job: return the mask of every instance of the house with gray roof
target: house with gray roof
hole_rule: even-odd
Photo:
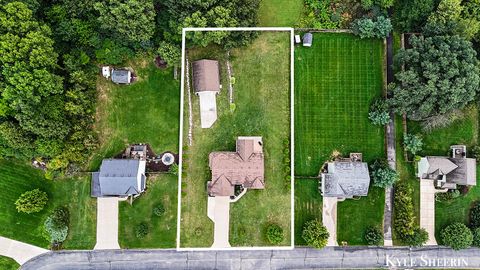
[[[144,192],[146,185],[146,177],[145,173],[146,163],[145,159],[104,159],[101,164],[100,171],[92,173],[92,184],[91,193],[92,197],[135,197]]]
[[[321,175],[321,192],[324,197],[336,197],[339,199],[352,198],[355,196],[367,196],[369,188],[370,180],[369,172],[367,163],[351,159],[345,159],[343,160],[339,160],[326,163],[326,170]]]
[[[455,145],[451,147],[451,157],[437,156],[430,156],[422,157],[418,162],[418,168],[417,177],[423,179],[434,180],[435,187],[441,189],[457,189],[457,185],[476,186],[476,160],[473,158],[466,158],[466,146],[462,145]]]

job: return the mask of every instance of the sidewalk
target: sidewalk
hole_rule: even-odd
[[[0,236],[0,255],[12,258],[16,261],[21,265],[32,258],[37,256],[41,254],[49,252],[50,251],[39,247],[28,244]]]

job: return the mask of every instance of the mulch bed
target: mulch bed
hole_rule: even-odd
[[[178,154],[168,151],[162,153],[158,155],[155,154],[155,153],[149,144],[146,144],[147,148],[147,161],[146,168],[147,172],[168,172],[171,165],[166,165],[162,163],[161,158],[164,154],[169,153],[170,153],[174,156],[175,160],[175,164],[178,164],[179,157]],[[113,157],[116,159],[122,159],[129,158],[124,155],[124,152],[123,152]]]

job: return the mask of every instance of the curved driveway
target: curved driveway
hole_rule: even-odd
[[[366,268],[380,268],[396,266],[400,268],[415,268],[419,267],[430,268],[455,268],[480,268],[480,249],[469,249],[458,252],[443,247],[430,247],[418,249],[398,248],[372,248],[364,247],[352,248],[331,247],[320,250],[305,248],[297,248],[293,250],[283,251],[201,251],[179,252],[175,250],[106,250],[84,251],[67,251],[47,253],[34,258],[23,265],[20,269],[27,270],[63,270],[72,269],[79,270],[94,269],[98,270],[107,269],[121,270],[168,269],[172,270],[181,269],[302,269],[335,268],[353,269]]]

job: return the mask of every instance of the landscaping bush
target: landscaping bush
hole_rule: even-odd
[[[471,148],[471,152],[473,157],[478,161],[476,162],[480,162],[480,146],[475,146]]]
[[[358,19],[353,22],[351,26],[353,32],[361,38],[387,38],[392,29],[392,25],[390,19],[383,16],[380,16],[375,19],[370,18],[366,17]]]
[[[162,41],[159,46],[157,52],[160,57],[167,62],[168,65],[173,66],[177,65],[180,62],[181,58],[181,51],[179,47],[167,42],[163,41]]]
[[[174,163],[169,167],[169,173],[173,174],[177,176],[178,176],[179,170],[179,168],[178,164]]]
[[[460,191],[458,190],[449,190],[449,191],[442,193],[437,193],[435,194],[437,202],[438,201],[450,201],[455,199],[459,197],[460,195]]]
[[[64,242],[68,234],[68,226],[59,226],[59,224],[56,224],[54,220],[53,215],[51,215],[45,220],[44,225],[45,232],[46,232],[48,237],[46,237],[52,244]]]
[[[423,143],[422,137],[418,135],[408,134],[404,137],[404,143],[405,149],[413,155],[414,155],[419,152],[422,151]]]
[[[58,207],[54,209],[52,215],[50,216],[52,219],[53,226],[60,229],[61,228],[68,227],[69,225],[69,212],[67,208],[65,207]]]
[[[456,222],[449,225],[443,229],[440,233],[441,239],[443,244],[450,247],[455,250],[465,249],[471,246],[473,242],[473,235],[471,230],[464,224],[459,222]]]
[[[47,194],[39,189],[33,189],[35,190],[28,191],[20,195],[19,199],[17,199],[15,203],[17,211],[20,212],[31,213],[40,212],[45,206],[48,200],[48,198]]]
[[[469,224],[471,228],[479,228],[480,226],[480,201],[475,201],[477,202],[474,202],[473,206],[470,210],[470,224]]]
[[[378,227],[374,226],[376,227],[369,227],[365,232],[364,238],[368,245],[381,245],[381,244],[383,240],[383,234],[382,230]]]
[[[473,241],[472,245],[476,247],[480,247],[480,227],[473,229]]]
[[[428,232],[424,229],[417,226],[416,226],[413,231],[413,235],[405,235],[402,240],[406,244],[410,246],[417,247],[424,245],[428,240],[429,236],[428,237]]]
[[[307,222],[306,223],[302,231],[302,237],[309,246],[316,248],[321,248],[325,247],[328,241],[329,233],[326,228],[321,222],[321,221],[314,219],[316,220],[311,220]]]
[[[394,218],[393,222],[394,230],[397,235],[401,240],[405,240],[408,236],[412,236],[415,231],[415,220],[413,204],[412,197],[412,189],[408,184],[404,183],[400,183],[395,186],[394,201]]]
[[[267,227],[266,232],[266,237],[269,243],[273,244],[277,244],[281,243],[284,239],[284,235],[283,230],[279,225],[275,224],[271,224]]]
[[[147,223],[146,222],[142,222],[136,226],[135,229],[135,234],[137,238],[142,239],[149,233],[149,228]]]
[[[165,212],[165,208],[164,208],[163,204],[158,204],[153,210],[154,215],[159,216],[157,217],[163,216]]]
[[[374,163],[371,167],[372,169],[371,176],[373,180],[373,185],[377,187],[384,188],[391,187],[399,178],[399,176],[396,171],[390,168],[388,164],[385,160],[378,160],[374,162]]]
[[[390,121],[389,107],[387,103],[383,98],[381,98],[374,100],[374,101],[370,107],[370,111],[368,117],[373,124],[376,125],[380,125],[382,126],[388,124]]]

